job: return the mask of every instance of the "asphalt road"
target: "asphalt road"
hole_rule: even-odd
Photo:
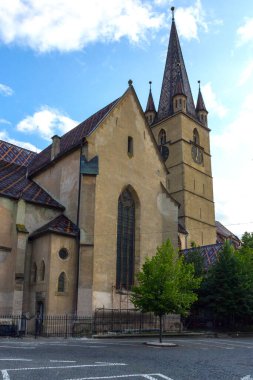
[[[41,338],[36,340],[32,338],[16,339],[0,339],[0,380],[29,379],[35,380],[39,379],[98,380],[114,379],[118,380],[130,378],[137,380],[145,379],[152,380],[202,380],[206,379],[219,380],[253,380],[253,338],[227,338],[222,339],[210,338],[187,338],[173,338],[164,340],[176,343],[178,347],[155,347],[142,344],[148,339],[109,339],[105,340],[85,339],[45,339]]]

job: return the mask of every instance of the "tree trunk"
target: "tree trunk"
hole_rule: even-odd
[[[162,343],[162,315],[159,315],[159,342]]]

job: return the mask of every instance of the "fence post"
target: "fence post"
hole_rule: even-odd
[[[67,339],[68,331],[68,317],[66,313],[65,318],[65,339]]]

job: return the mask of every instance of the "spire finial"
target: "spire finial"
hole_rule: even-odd
[[[133,83],[133,82],[130,78],[128,82],[129,87],[131,87]]]
[[[172,21],[174,21],[174,13],[175,7],[171,7],[172,15]]]
[[[152,81],[149,81],[150,88],[150,92],[151,90]]]
[[[201,81],[199,79],[198,81],[199,87],[199,92],[200,90],[200,85]]]

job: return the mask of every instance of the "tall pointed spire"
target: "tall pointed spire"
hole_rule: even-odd
[[[173,96],[174,96],[179,76],[181,79],[181,86],[185,96],[187,97],[186,102],[186,112],[195,118],[196,118],[196,114],[195,107],[188,78],[181,49],[176,27],[174,17],[174,7],[171,8],[172,14],[172,24],[170,34],[169,43],[166,62],[165,66],[163,79],[158,110],[157,120],[159,121],[173,114]],[[180,71],[180,75],[178,74],[178,70]]]

